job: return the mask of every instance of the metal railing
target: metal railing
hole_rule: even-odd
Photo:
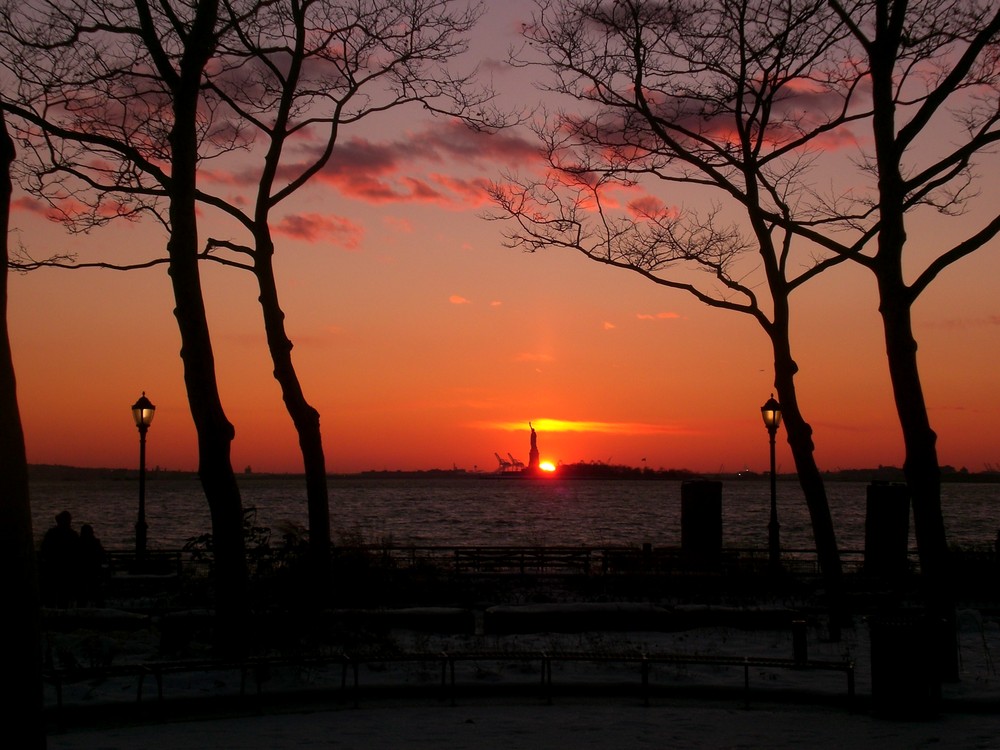
[[[724,548],[714,553],[693,555],[678,547],[628,546],[558,546],[536,545],[510,546],[482,545],[391,545],[380,544],[333,548],[334,560],[361,556],[373,567],[400,569],[430,567],[458,575],[569,575],[680,574],[690,572],[729,574],[736,575],[768,572],[770,562],[767,548]],[[139,574],[172,576],[203,567],[207,561],[203,552],[196,561],[190,552],[183,550],[148,550],[144,561],[138,564],[133,551],[109,551],[108,570],[115,575]],[[820,569],[817,553],[810,549],[782,549],[782,569],[788,574],[806,576],[819,575]],[[844,573],[863,573],[865,552],[859,550],[841,550]],[[918,571],[916,551],[911,549],[906,562],[907,571]]]

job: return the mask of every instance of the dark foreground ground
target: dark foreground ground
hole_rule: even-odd
[[[1000,747],[1000,683],[992,657],[1000,652],[1000,610],[993,564],[975,566],[956,587],[957,617],[943,639],[926,613],[919,577],[850,575],[839,617],[833,618],[824,582],[809,574],[770,576],[759,573],[686,571],[601,574],[459,573],[426,566],[398,567],[365,555],[340,568],[337,593],[320,604],[290,570],[270,571],[254,580],[254,612],[245,623],[243,647],[234,655],[235,634],[217,633],[208,580],[194,571],[119,576],[104,589],[103,606],[46,611],[47,706],[52,748],[263,747],[514,747],[546,744],[551,747],[866,747],[887,742],[893,747]],[[942,676],[937,655],[942,645],[952,644],[953,674]],[[851,673],[805,664],[850,664]]]

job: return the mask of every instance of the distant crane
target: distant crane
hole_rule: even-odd
[[[519,460],[515,458],[508,452],[508,456],[511,460],[512,464],[514,468],[519,470],[524,468],[524,464]]]
[[[499,453],[495,452],[494,456],[498,459],[499,465],[498,472],[504,472],[509,470],[512,466],[512,464],[500,456]]]

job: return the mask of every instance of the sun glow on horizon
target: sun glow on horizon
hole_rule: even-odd
[[[690,430],[673,425],[631,422],[609,422],[542,418],[531,421],[539,433],[586,433],[641,436],[650,435],[674,435],[683,434]],[[474,425],[481,429],[497,429],[507,431],[520,431],[524,429],[525,421],[499,421],[497,422],[481,422]]]
[[[539,469],[546,472],[555,472],[556,468],[555,464],[550,461],[546,461],[539,462]]]

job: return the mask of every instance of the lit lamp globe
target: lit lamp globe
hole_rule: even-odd
[[[143,392],[140,398],[131,407],[134,420],[137,427],[140,431],[145,431],[151,424],[156,408],[148,399]]]
[[[782,416],[780,404],[776,401],[772,395],[761,408],[762,417],[765,425],[769,432],[773,432],[777,430],[780,425]]]

